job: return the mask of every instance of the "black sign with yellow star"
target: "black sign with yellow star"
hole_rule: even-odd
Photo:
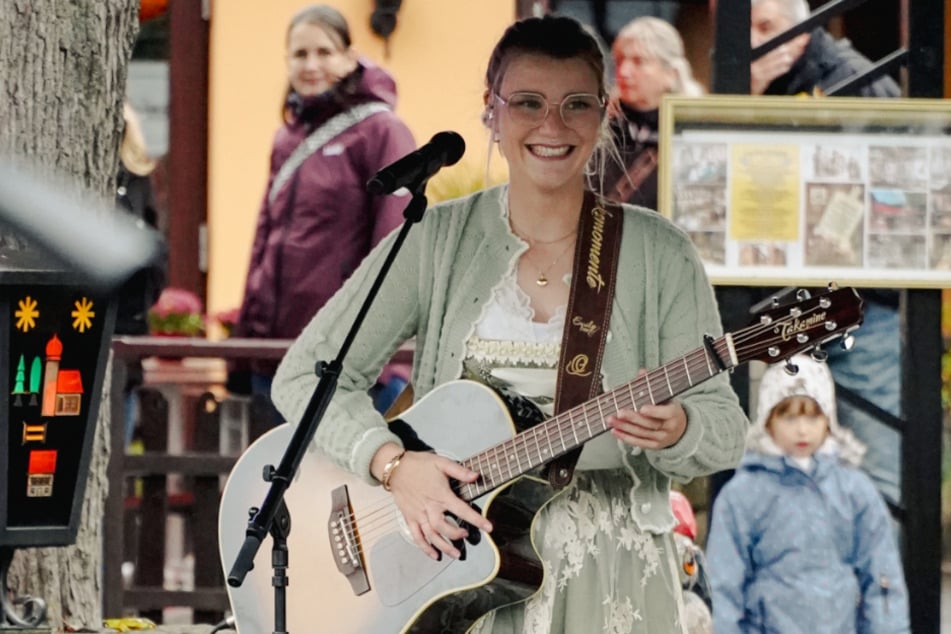
[[[103,377],[114,320],[114,310],[108,296],[97,295],[79,287],[50,284],[4,285],[0,308],[0,349],[8,354],[0,359],[0,379],[4,388],[0,397],[0,461],[6,477],[0,500],[0,545],[65,545],[74,541],[81,509],[102,388]]]

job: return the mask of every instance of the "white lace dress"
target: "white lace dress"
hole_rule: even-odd
[[[540,591],[525,603],[497,610],[482,620],[473,631],[479,634],[533,634],[602,632],[608,634],[662,634],[683,632],[683,608],[673,537],[641,531],[632,517],[634,481],[632,472],[623,466],[616,441],[606,433],[585,445],[572,484],[540,512],[533,538],[546,569],[545,580]],[[510,390],[530,399],[547,414],[551,413],[565,312],[564,306],[546,323],[534,323],[528,296],[518,288],[513,270],[495,290],[467,346],[465,378],[478,380],[503,391]]]

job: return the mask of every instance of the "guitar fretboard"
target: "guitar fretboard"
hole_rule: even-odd
[[[736,365],[731,336],[725,335],[711,341],[708,347],[702,347],[643,375],[629,383],[567,410],[527,430],[504,442],[489,448],[463,461],[465,466],[483,475],[477,482],[469,484],[457,483],[457,492],[463,500],[471,501],[513,479],[543,465],[555,458],[569,452],[608,430],[606,419],[621,409],[630,408],[637,410],[644,405],[663,403],[678,394]]]

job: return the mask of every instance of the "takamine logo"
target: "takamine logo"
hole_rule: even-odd
[[[590,288],[600,291],[604,284],[604,281],[599,270],[601,258],[600,256],[603,244],[605,218],[610,213],[599,207],[594,207],[591,212],[595,220],[591,240],[591,246],[589,251],[586,281]]]
[[[781,331],[781,336],[784,341],[788,341],[798,334],[810,330],[818,324],[825,322],[827,313],[821,312],[803,319],[796,318],[784,324]]]

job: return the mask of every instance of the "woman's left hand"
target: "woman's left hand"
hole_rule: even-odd
[[[664,404],[642,406],[638,411],[631,409],[622,409],[615,415],[608,417],[607,422],[611,428],[612,435],[627,444],[645,449],[660,450],[676,444],[684,434],[687,424],[686,414],[682,406],[675,400]]]

